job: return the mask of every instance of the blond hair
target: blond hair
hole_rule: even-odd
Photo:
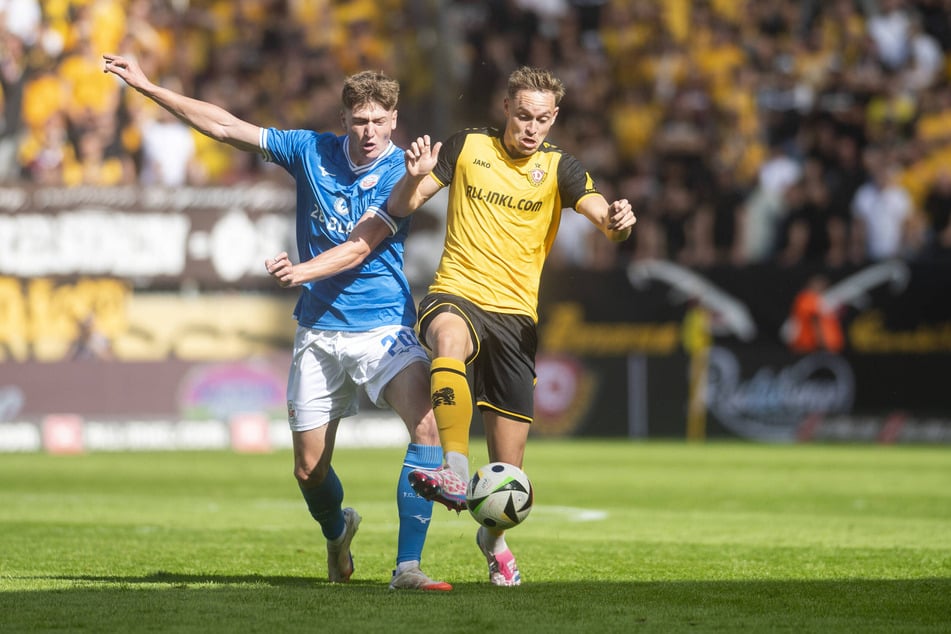
[[[514,99],[518,92],[525,90],[552,93],[555,98],[555,105],[559,104],[565,93],[565,87],[562,81],[547,70],[524,66],[511,73],[508,80],[507,95],[510,99]]]
[[[399,83],[381,71],[363,71],[348,77],[344,82],[342,94],[342,105],[349,110],[371,103],[378,104],[388,111],[396,108],[398,101],[400,89]]]

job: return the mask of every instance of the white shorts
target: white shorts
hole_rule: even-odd
[[[405,326],[386,326],[363,332],[328,331],[299,327],[296,332],[293,357],[289,373],[287,392],[288,421],[292,431],[305,431],[325,425],[333,420],[354,415],[358,410],[359,401],[357,388],[362,386],[371,402],[380,407],[389,407],[382,395],[385,387],[402,369],[415,362],[429,363],[429,358],[419,342],[413,329]]]

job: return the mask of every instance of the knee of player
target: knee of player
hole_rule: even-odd
[[[305,460],[300,460],[295,464],[294,475],[300,487],[305,488],[313,488],[319,486],[325,479],[330,467],[322,467],[319,462],[313,462]]]
[[[436,357],[450,357],[464,361],[471,354],[473,349],[469,329],[465,322],[457,315],[450,313],[442,313],[435,318],[427,334],[427,342]]]

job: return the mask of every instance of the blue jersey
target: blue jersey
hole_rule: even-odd
[[[409,225],[408,219],[391,218],[386,212],[387,199],[392,188],[405,172],[402,152],[392,142],[381,156],[368,165],[356,166],[349,158],[347,137],[304,130],[281,130],[271,128],[262,130],[261,147],[267,160],[285,168],[295,178],[297,195],[296,226],[297,245],[300,261],[306,261],[346,241],[357,222],[365,213],[375,213],[390,225],[392,235],[377,246],[361,265],[328,278],[303,285],[294,315],[301,326],[328,330],[363,331],[386,325],[415,325],[415,309],[410,287],[403,270],[404,244]]]

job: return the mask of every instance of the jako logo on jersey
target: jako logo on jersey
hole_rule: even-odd
[[[367,190],[372,188],[377,184],[379,180],[379,176],[376,174],[370,174],[360,181],[359,185],[361,189]]]
[[[490,169],[491,167],[490,163],[481,159],[477,158],[475,158],[473,162],[474,165],[476,165]]]
[[[533,185],[538,186],[542,184],[546,178],[547,174],[540,166],[536,166],[535,168],[530,171],[528,175],[530,181]]]
[[[455,405],[455,399],[454,390],[448,387],[447,388],[443,388],[432,393],[432,404],[434,408],[440,405]]]

